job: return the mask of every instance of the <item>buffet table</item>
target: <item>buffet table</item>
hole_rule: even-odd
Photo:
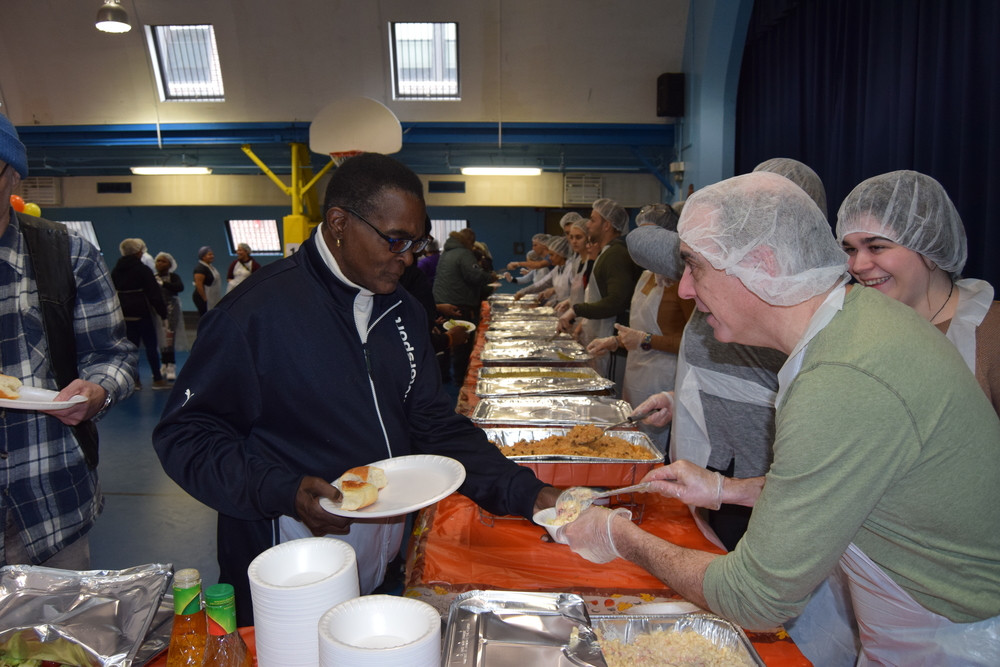
[[[461,593],[472,590],[572,592],[583,597],[591,614],[636,612],[645,604],[680,600],[679,596],[643,569],[622,559],[606,565],[591,564],[573,553],[567,546],[550,542],[545,529],[519,517],[494,517],[457,493],[419,512],[409,544],[404,595],[428,602],[446,616],[452,600]],[[643,504],[642,528],[676,544],[715,553],[725,553],[702,534],[685,505],[657,494],[637,494],[636,501]],[[766,665],[795,666],[810,664],[781,627],[769,632],[746,632]],[[481,354],[490,317],[489,304],[485,304],[468,372],[455,410],[469,416],[479,400],[475,391]]]

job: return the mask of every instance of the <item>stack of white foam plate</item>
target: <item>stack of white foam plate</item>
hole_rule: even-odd
[[[360,595],[356,555],[354,550],[347,542],[327,537],[295,539],[273,547],[259,555],[248,568],[254,614],[257,663],[259,667],[315,666],[319,663],[318,624],[321,617],[332,606]]]
[[[358,598],[338,604],[324,614],[319,623],[319,667],[341,667],[346,664],[355,667],[439,667],[441,663],[441,619],[437,611],[430,604],[414,599],[380,595],[373,595]]]

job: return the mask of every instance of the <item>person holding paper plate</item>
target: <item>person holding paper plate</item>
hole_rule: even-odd
[[[0,201],[8,207],[0,210],[0,361],[0,372],[11,377],[16,398],[5,398],[0,405],[0,439],[4,444],[0,468],[4,489],[0,509],[5,521],[0,564],[28,564],[75,570],[90,569],[88,534],[104,506],[97,475],[97,420],[134,390],[137,350],[126,338],[125,324],[107,267],[96,247],[60,224],[14,211],[8,203],[14,187],[28,174],[26,151],[9,119],[0,114]]]
[[[400,551],[407,514],[457,489],[493,513],[531,517],[537,509],[553,504],[558,492],[503,455],[471,421],[455,412],[453,401],[442,388],[424,307],[398,283],[428,239],[423,187],[419,178],[402,163],[381,154],[365,153],[345,160],[332,174],[325,195],[323,221],[295,254],[269,265],[207,313],[153,435],[153,444],[167,473],[187,491],[219,512],[218,547],[221,580],[235,585],[238,624],[253,623],[247,567],[256,556],[280,541],[325,534],[347,541],[356,549],[362,595],[371,593],[383,580],[388,562]],[[375,503],[351,513],[340,510],[341,494],[331,483],[352,468],[373,464],[384,469],[389,480]]]

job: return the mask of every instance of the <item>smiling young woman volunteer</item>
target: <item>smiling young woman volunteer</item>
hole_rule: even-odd
[[[935,179],[917,172],[904,170],[887,173],[863,181],[845,199],[838,214],[837,235],[849,257],[849,271],[859,283],[872,287],[911,307],[946,334],[959,351],[1000,415],[1000,302],[994,300],[994,288],[986,281],[959,277],[967,259],[966,236],[961,217],[944,189]]]

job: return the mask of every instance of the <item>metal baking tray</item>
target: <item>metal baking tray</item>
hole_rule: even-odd
[[[748,667],[756,666],[764,667],[765,664],[741,628],[727,620],[712,614],[702,613],[673,615],[647,615],[635,614],[613,615],[596,615],[592,618],[591,627],[601,633],[605,639],[612,638],[629,644],[638,635],[658,631],[694,631],[708,639],[716,646],[733,650],[736,655],[733,664],[738,666],[741,660]]]
[[[537,318],[533,319],[515,318],[509,318],[491,319],[489,323],[489,329],[496,331],[522,331],[526,330],[554,332],[558,321],[556,317],[549,318]]]
[[[444,640],[443,663],[444,667],[559,667],[580,666],[607,667],[599,651],[594,653],[594,644],[589,641],[571,643],[572,638],[581,634],[586,638],[592,637],[585,601],[578,595],[563,593],[541,593],[475,590],[458,595],[450,606]]]
[[[517,302],[509,305],[503,304],[504,305],[496,304],[491,308],[491,321],[497,319],[527,319],[548,318],[557,319],[558,317],[554,307],[550,306],[540,306],[522,302]]]
[[[573,341],[572,337],[569,333],[561,332],[557,333],[554,326],[549,326],[542,328],[523,328],[497,329],[491,328],[486,331],[485,336],[487,341],[528,340],[538,340],[564,342]]]
[[[583,396],[573,395],[569,396],[528,396],[485,398],[476,405],[471,416],[472,421],[482,424],[530,424],[535,426],[552,425],[570,425],[591,423],[602,424],[614,424],[624,421],[632,411],[631,407],[626,401],[607,397]]]
[[[575,463],[661,463],[663,455],[656,448],[647,434],[637,430],[613,430],[610,435],[620,438],[649,452],[651,459],[611,458],[595,456],[560,455],[529,455],[523,456],[511,454],[511,447],[521,440],[539,440],[554,435],[563,435],[570,430],[566,427],[514,427],[483,428],[490,441],[496,444],[508,458],[520,462],[525,461]]]
[[[476,388],[476,394],[481,397],[595,393],[605,392],[614,387],[614,382],[601,376],[593,369],[588,367],[516,366],[501,366],[484,366],[479,369],[479,377]]]
[[[518,363],[531,362],[558,363],[582,363],[588,361],[592,358],[579,343],[572,341],[520,340],[516,341],[490,341],[485,344],[481,353],[481,360],[485,363],[501,363],[505,362]]]

